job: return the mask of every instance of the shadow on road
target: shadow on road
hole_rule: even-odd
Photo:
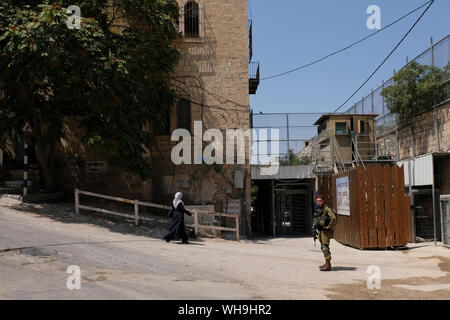
[[[205,244],[192,242],[191,241],[190,242],[186,244],[185,243],[177,242],[179,243],[175,243],[173,244],[184,245],[193,245],[202,246]]]
[[[152,222],[140,222],[139,226],[135,226],[133,220],[125,218],[113,216],[101,213],[81,210],[79,214],[75,213],[74,208],[71,203],[44,203],[38,204],[20,203],[7,206],[19,212],[36,214],[41,217],[50,219],[67,224],[86,224],[106,228],[111,232],[129,235],[136,235],[159,240],[168,231],[169,222],[167,218],[156,216],[152,216]],[[128,212],[123,210],[115,210],[118,212]]]
[[[355,267],[346,267],[338,266],[336,267],[332,267],[332,271],[354,271],[359,270]]]

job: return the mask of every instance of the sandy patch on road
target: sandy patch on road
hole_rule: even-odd
[[[368,290],[366,281],[361,281],[351,284],[336,285],[326,290],[333,292],[327,295],[327,298],[335,300],[407,300],[411,299],[418,300],[446,300],[450,299],[450,259],[445,257],[435,256],[431,257],[422,257],[419,259],[439,259],[438,267],[447,274],[443,276],[435,278],[429,277],[417,277],[401,279],[381,279],[381,289]]]

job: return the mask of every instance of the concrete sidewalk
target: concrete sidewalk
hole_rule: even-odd
[[[25,205],[11,199],[0,198],[0,249],[28,247],[23,250],[16,250],[0,253],[0,298],[5,299],[450,299],[450,249],[430,243],[410,244],[408,250],[396,251],[361,251],[331,241],[333,272],[320,272],[317,266],[323,263],[323,257],[319,247],[314,247],[312,238],[266,238],[253,241],[245,240],[239,242],[216,239],[201,239],[189,245],[166,243],[160,239],[166,230],[164,225],[136,227],[125,223],[115,223],[83,215],[76,215],[70,205],[40,206]],[[68,290],[65,284],[69,275],[66,271],[69,265],[78,265],[82,271],[81,290]],[[367,288],[368,266],[379,266],[381,273],[381,289],[371,290]]]

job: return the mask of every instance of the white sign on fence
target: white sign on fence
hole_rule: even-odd
[[[336,183],[337,205],[337,213],[341,215],[351,216],[350,215],[350,206],[349,185],[349,178],[347,175],[346,177],[338,178],[336,179]]]
[[[241,200],[239,199],[232,199],[230,200],[229,200],[227,205],[225,209],[225,212],[228,214],[233,214],[240,215],[241,211]]]

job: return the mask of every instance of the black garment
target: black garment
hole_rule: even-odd
[[[170,218],[172,218],[170,227],[169,232],[162,238],[168,242],[172,240],[182,240],[182,242],[187,242],[188,237],[185,231],[184,220],[184,214],[191,216],[192,214],[188,211],[184,207],[183,203],[179,203],[176,209],[172,204],[172,209],[169,215]]]

